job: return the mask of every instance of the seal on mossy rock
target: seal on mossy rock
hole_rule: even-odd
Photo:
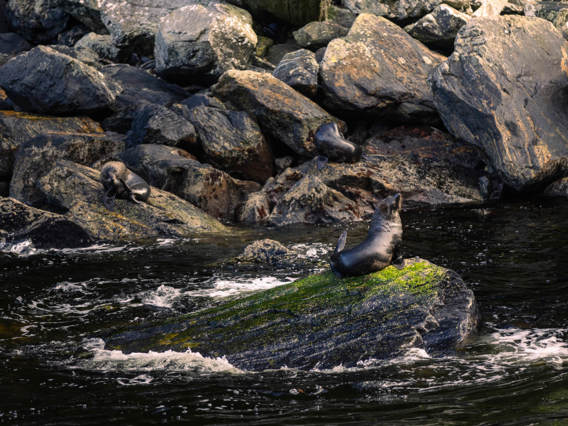
[[[208,357],[224,357],[236,367],[249,370],[261,370],[285,366],[302,369],[329,368],[340,365],[348,367],[369,359],[387,359],[402,355],[412,347],[423,348],[430,356],[440,356],[453,353],[474,330],[479,320],[474,295],[455,272],[435,265],[423,259],[416,258],[404,261],[399,267],[390,266],[378,272],[364,276],[340,279],[330,272],[310,276],[291,283],[239,298],[224,301],[215,306],[158,323],[148,324],[116,334],[104,337],[107,349],[121,350],[126,353],[171,350],[184,351],[188,349]]]
[[[364,241],[355,247],[344,251],[347,235],[347,231],[343,232],[339,238],[336,248],[332,254],[330,263],[331,269],[338,277],[363,275],[378,271],[390,265],[392,261],[396,260],[402,239],[402,225],[399,213],[402,205],[401,195],[397,193],[382,200],[377,207],[373,215],[368,235]]]
[[[109,161],[103,165],[100,175],[101,182],[105,190],[103,201],[106,207],[110,210],[112,206],[112,201],[117,196],[123,198],[129,199],[136,203],[140,203],[140,201],[146,201],[150,195],[150,186],[143,178],[129,170],[124,163],[117,161]]]

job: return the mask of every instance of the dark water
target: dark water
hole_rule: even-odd
[[[406,356],[388,362],[371,360],[354,368],[304,372],[291,369],[243,373],[222,359],[206,359],[196,353],[126,354],[103,350],[104,342],[96,337],[115,327],[128,327],[143,319],[157,319],[195,310],[248,290],[266,288],[306,274],[311,271],[242,270],[210,265],[216,260],[237,255],[248,241],[268,236],[288,244],[302,243],[307,257],[325,256],[340,232],[338,228],[297,227],[293,229],[250,232],[234,238],[211,240],[204,238],[182,242],[163,241],[152,247],[97,248],[82,251],[46,252],[30,255],[0,254],[0,423],[23,424],[138,424],[182,421],[192,424],[472,424],[568,424],[568,203],[556,200],[509,203],[485,209],[406,212],[404,256],[417,255],[458,271],[474,288],[484,318],[480,333],[456,356],[433,360],[423,350],[410,350]],[[365,233],[364,226],[349,231],[354,241]]]

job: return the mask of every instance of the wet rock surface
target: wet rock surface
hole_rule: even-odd
[[[433,73],[431,81],[436,105],[446,126],[452,134],[478,146],[486,152],[494,168],[499,171],[507,184],[517,190],[524,190],[554,179],[567,171],[568,145],[566,137],[568,132],[566,128],[568,109],[565,89],[568,84],[568,76],[566,72],[566,58],[568,54],[568,43],[551,24],[541,19],[511,16],[505,16],[493,19],[474,19],[460,32],[456,41],[454,54]],[[509,36],[500,37],[504,32]]]
[[[401,354],[410,346],[424,349],[434,357],[453,353],[465,339],[475,331],[479,318],[473,293],[455,272],[432,264],[422,259],[405,260],[400,269],[390,266],[382,271],[361,277],[338,279],[330,272],[312,276],[269,290],[235,300],[179,318],[175,318],[158,325],[148,325],[106,338],[107,347],[127,352],[178,350],[199,346],[201,355],[210,356],[225,356],[233,365],[245,370],[261,370],[285,366],[302,369],[331,368],[340,365],[353,366],[359,361],[371,359],[389,359]]]
[[[0,232],[4,234],[4,243],[13,244],[30,240],[34,247],[43,249],[54,248],[80,247],[89,245],[93,241],[90,235],[80,226],[72,220],[61,215],[33,208],[13,198],[0,197]]]

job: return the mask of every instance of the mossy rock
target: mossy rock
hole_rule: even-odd
[[[260,370],[285,366],[306,369],[317,367],[328,368],[338,365],[350,366],[364,360],[391,358],[402,354],[411,347],[423,348],[432,356],[454,352],[477,326],[478,316],[474,295],[455,272],[435,265],[423,259],[415,258],[404,262],[400,267],[390,266],[381,271],[366,276],[338,279],[330,272],[315,275],[272,289],[222,303],[218,306],[199,311],[155,325],[148,325],[107,338],[107,347],[128,352],[141,351],[192,350],[211,357],[225,356],[234,365],[242,369]]]

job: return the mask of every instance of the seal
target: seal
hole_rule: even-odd
[[[150,187],[146,181],[138,175],[129,170],[124,163],[117,161],[109,161],[102,166],[100,175],[100,179],[105,190],[103,201],[106,207],[110,210],[112,207],[112,202],[115,197],[129,199],[137,203],[147,200],[150,194]]]
[[[381,201],[374,212],[368,234],[365,240],[358,245],[348,250],[344,250],[347,236],[347,231],[343,232],[339,238],[337,245],[331,256],[330,266],[335,275],[339,277],[364,275],[383,269],[397,259],[399,250],[402,240],[402,225],[399,212],[402,205],[402,199],[400,194],[396,194]]]
[[[360,160],[362,152],[361,147],[345,139],[339,130],[337,123],[332,122],[321,125],[317,130],[315,134],[315,144],[319,153],[326,156],[329,160],[337,162],[356,162]]]

